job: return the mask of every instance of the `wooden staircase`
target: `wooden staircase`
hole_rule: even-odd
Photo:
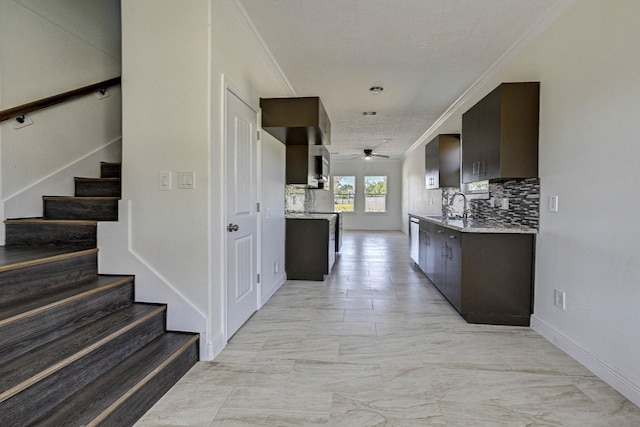
[[[101,178],[75,178],[75,197],[43,197],[44,217],[6,220],[6,247],[0,247],[0,426],[126,426],[134,424],[198,359],[198,334],[166,332],[166,305],[134,303],[134,276],[98,275],[96,236],[98,220],[117,220],[117,202],[120,197],[120,164],[101,163]]]

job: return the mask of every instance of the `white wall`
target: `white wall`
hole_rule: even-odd
[[[344,228],[350,230],[400,230],[402,225],[402,191],[403,186],[402,177],[402,162],[394,160],[378,160],[362,161],[331,161],[331,176],[338,176],[351,175],[356,176],[356,186],[355,213],[345,212],[343,216],[344,220]],[[387,175],[387,213],[365,213],[364,182],[364,176]]]
[[[640,404],[640,342],[636,328],[640,321],[640,287],[636,285],[640,272],[640,228],[635,217],[640,205],[635,187],[640,177],[637,165],[640,153],[637,137],[640,133],[640,56],[638,52],[640,2],[633,0],[583,0],[576,3],[540,35],[515,53],[490,76],[437,128],[424,138],[427,142],[436,133],[460,132],[461,114],[501,82],[514,81],[541,81],[540,142],[541,213],[536,255],[535,303],[532,326],[611,384],[637,404]],[[414,151],[408,154],[404,166],[404,181],[410,184],[402,207],[406,212],[426,204],[427,192],[414,184],[425,168],[413,153],[422,152],[424,143]],[[566,311],[553,306],[553,289],[566,291]],[[550,195],[559,195],[559,213],[548,213],[546,201]]]
[[[242,12],[233,0],[141,0],[134,2],[123,2],[123,196],[130,200],[132,252],[182,298],[195,310],[205,315],[208,322],[204,332],[197,323],[192,329],[202,333],[203,358],[210,359],[224,347],[224,302],[226,225],[224,176],[223,111],[225,84],[231,85],[244,101],[257,108],[260,97],[288,96],[292,94],[256,38],[240,18]],[[282,147],[265,138],[261,148],[263,167],[262,197],[273,215],[268,220],[263,216],[262,228],[264,233],[262,252],[280,258],[279,266],[284,266],[284,233],[279,234],[278,227],[284,230],[283,203],[276,202],[275,193],[283,197],[284,177],[279,183],[271,167],[283,168],[284,154]],[[195,171],[196,188],[191,190],[158,191],[158,173],[164,170],[175,172],[182,170]],[[272,276],[265,295],[273,292],[277,277]],[[274,258],[265,258],[264,263],[273,263]],[[157,286],[150,282],[143,286]]]
[[[0,4],[0,109],[6,109],[104,80],[120,75],[120,2],[116,0],[61,0],[54,2],[43,0],[2,0]],[[13,129],[11,120],[0,124],[0,198],[6,214],[13,217],[42,215],[40,195],[36,192],[45,189],[52,194],[69,194],[73,175],[68,171],[89,173],[97,177],[100,163],[88,164],[97,160],[116,161],[120,158],[121,114],[120,87],[113,87],[109,92],[111,96],[101,100],[91,95],[29,114],[33,124],[18,130]]]
[[[261,132],[262,136],[261,149],[262,154],[261,175],[261,232],[262,242],[261,305],[265,303],[268,299],[286,281],[286,274],[284,270],[285,246],[283,237],[285,233],[285,222],[284,218],[285,204],[284,198],[285,166],[285,145],[266,132]]]

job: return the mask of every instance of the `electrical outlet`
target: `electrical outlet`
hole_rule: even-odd
[[[549,197],[549,212],[558,212],[558,205],[559,199],[558,195],[554,195]]]
[[[500,209],[507,210],[509,209],[509,199],[507,198],[502,198],[500,201]]]
[[[566,297],[565,292],[561,291],[562,290],[555,289],[554,294],[554,305],[558,308],[562,310],[566,310]]]

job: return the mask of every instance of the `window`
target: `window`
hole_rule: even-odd
[[[334,210],[344,212],[354,212],[355,194],[355,176],[333,176],[334,204]]]
[[[387,181],[387,176],[365,176],[364,180],[365,186],[365,212],[386,212]]]

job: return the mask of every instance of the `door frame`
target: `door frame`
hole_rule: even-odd
[[[256,130],[261,136],[261,116],[259,106],[248,101],[249,97],[222,73],[221,120],[221,156],[222,170],[219,176],[223,177],[220,205],[222,211],[220,227],[222,231],[222,236],[226,235],[226,224],[228,224],[227,210],[228,202],[227,186],[224,182],[228,167],[226,159],[227,151],[227,112],[228,92],[232,93],[256,114]],[[223,339],[225,347],[229,338],[227,324],[227,302],[228,258],[226,238],[220,239],[222,259],[222,267],[221,299],[220,303]],[[262,234],[262,223],[261,219],[262,211],[256,214],[256,272],[261,278],[262,250],[261,246]],[[256,143],[256,199],[253,203],[261,203],[262,188],[260,178],[262,169],[261,154],[261,138],[257,136]],[[260,309],[260,303],[262,296],[262,280],[255,285],[257,289],[256,298],[256,310]],[[215,311],[213,305],[213,301],[210,294],[209,316],[212,320]]]

